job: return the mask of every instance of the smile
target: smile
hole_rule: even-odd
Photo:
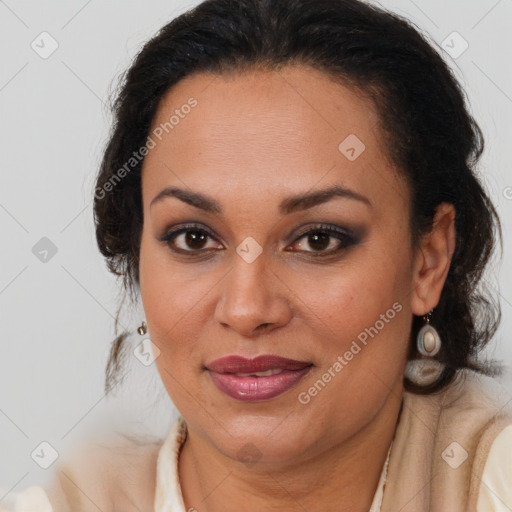
[[[216,387],[221,391],[232,398],[243,401],[259,401],[269,399],[282,394],[297,384],[310,370],[313,365],[309,362],[293,360],[271,355],[264,355],[254,359],[246,359],[239,356],[230,356],[219,359],[205,366]]]

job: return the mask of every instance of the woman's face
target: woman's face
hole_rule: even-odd
[[[367,429],[391,410],[391,401],[400,397],[412,318],[413,262],[409,224],[409,190],[391,165],[372,103],[309,67],[289,67],[278,72],[255,71],[228,75],[197,74],[181,81],[163,99],[152,128],[152,148],[145,159],[142,178],[144,218],[140,257],[140,289],[151,339],[161,352],[155,362],[167,391],[192,432],[226,456],[235,459],[255,458],[270,462],[296,461],[327,449]],[[256,361],[225,360],[229,355]],[[171,232],[189,227],[170,239]],[[278,356],[290,362],[260,356]]]

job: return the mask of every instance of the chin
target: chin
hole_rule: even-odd
[[[311,429],[306,429],[306,432],[302,432],[295,423],[287,423],[284,415],[267,416],[248,414],[230,418],[224,417],[223,424],[228,432],[222,432],[222,440],[215,436],[211,440],[218,450],[231,459],[246,462],[249,466],[257,463],[268,464],[279,464],[291,462],[304,454],[307,445],[315,441],[305,439],[307,434],[312,435]]]

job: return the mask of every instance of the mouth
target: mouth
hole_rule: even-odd
[[[253,359],[248,359],[238,356],[228,356],[214,361],[206,365],[205,368],[211,376],[213,382],[219,390],[232,398],[243,401],[257,401],[266,400],[282,394],[296,385],[311,369],[313,365],[311,362],[301,361],[270,355],[264,355]]]

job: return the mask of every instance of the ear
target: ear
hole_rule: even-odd
[[[414,257],[411,302],[412,313],[419,316],[425,315],[437,306],[448,274],[456,244],[455,217],[456,213],[453,205],[448,203],[442,203],[437,208],[433,223],[432,230],[423,237]]]

